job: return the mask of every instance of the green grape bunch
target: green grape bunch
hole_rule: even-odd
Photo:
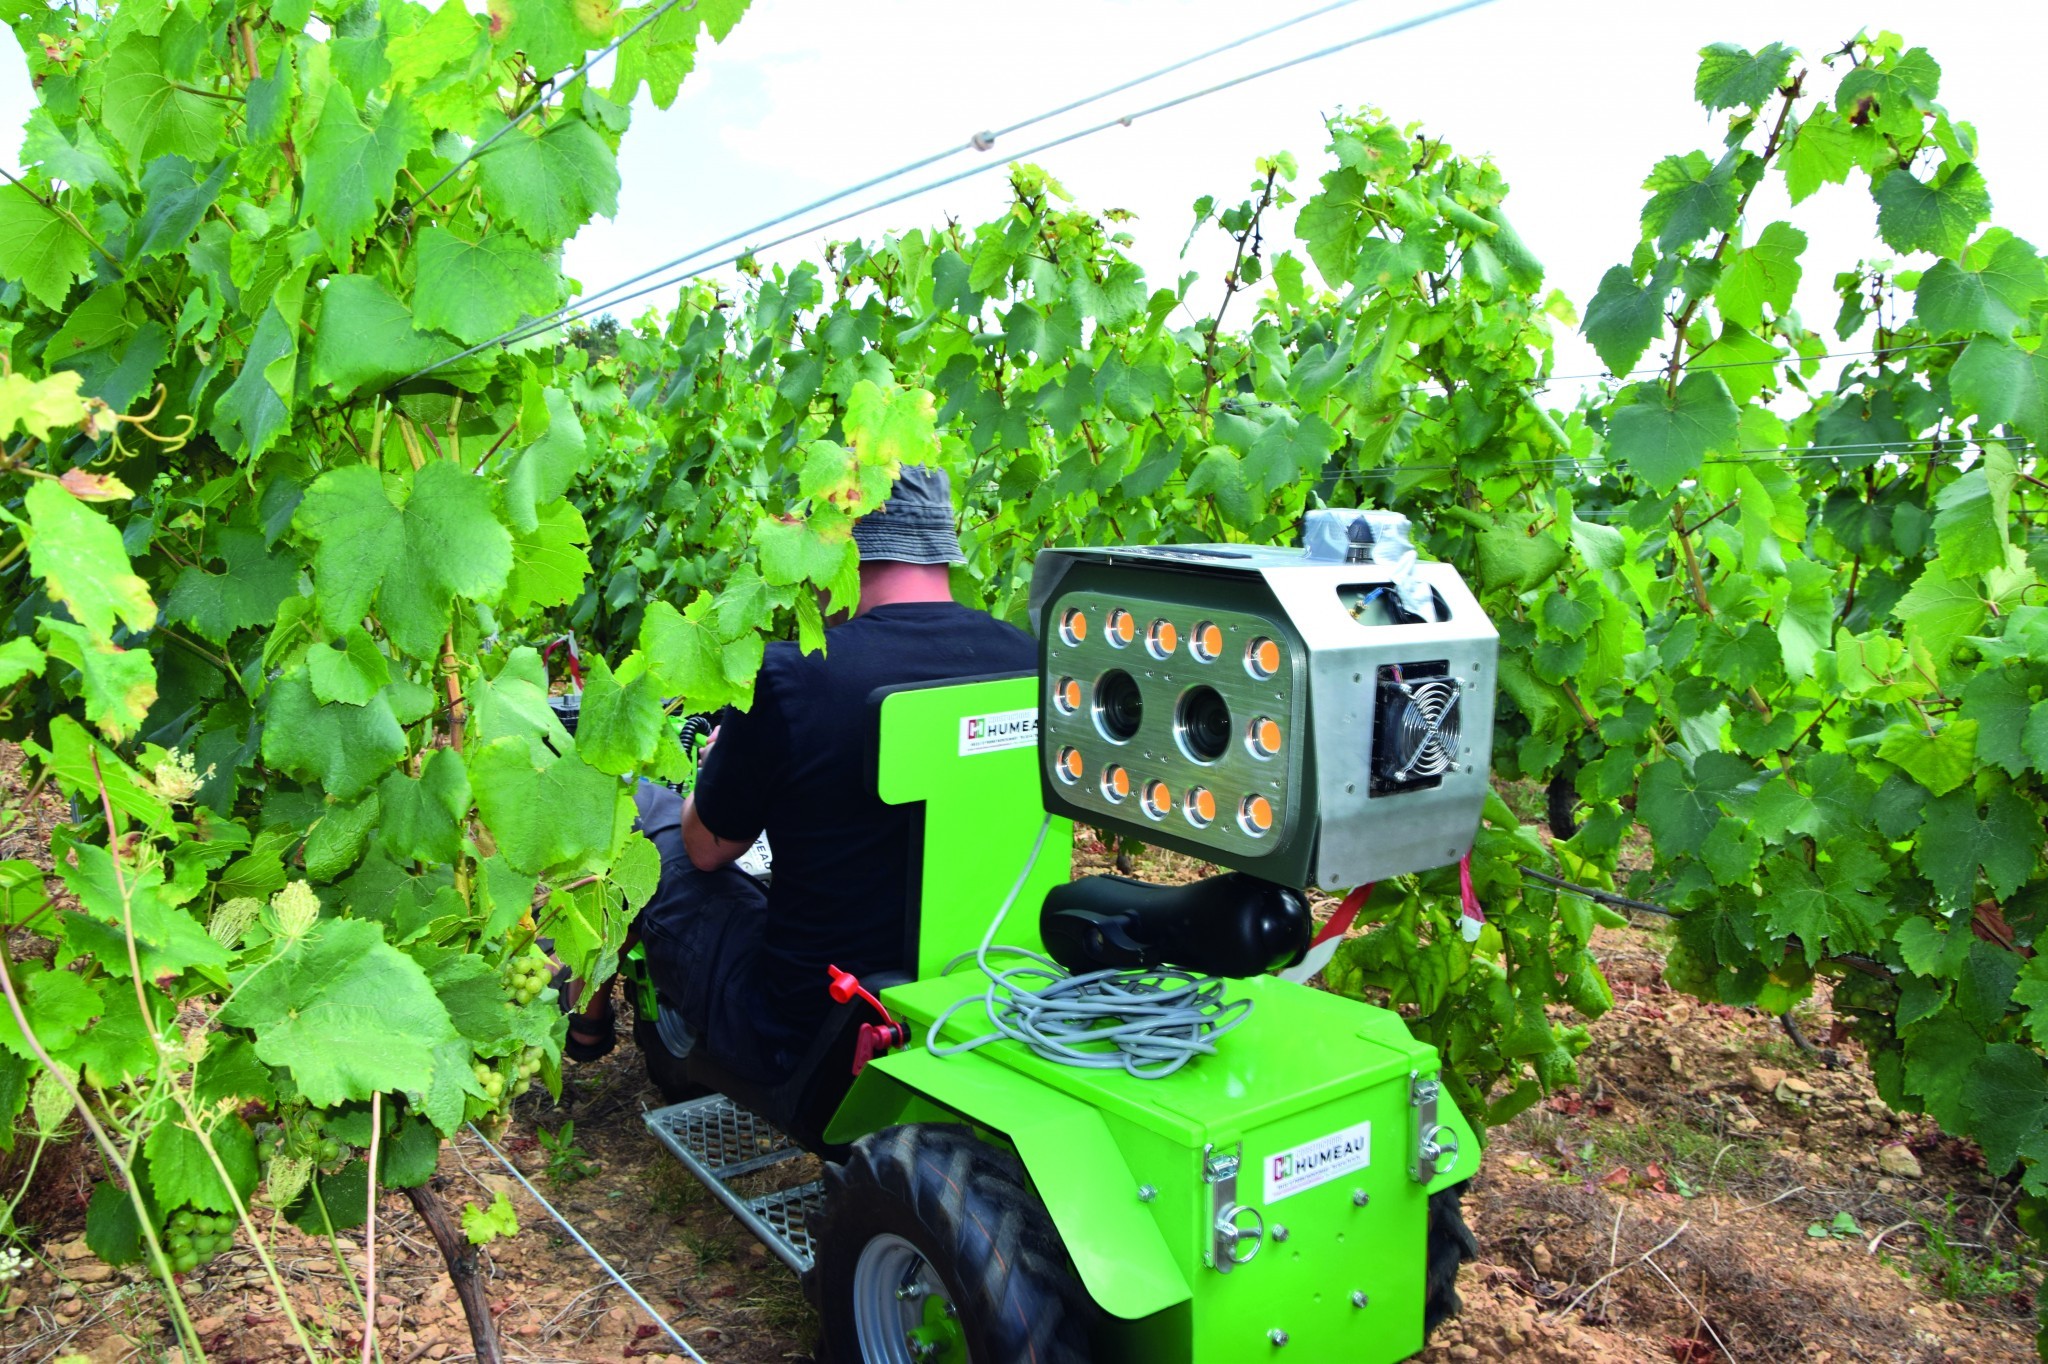
[[[236,1220],[229,1214],[209,1214],[186,1206],[173,1213],[168,1224],[165,1240],[165,1248],[173,1273],[188,1273],[232,1248]]]
[[[548,957],[537,948],[531,948],[510,959],[500,975],[515,1004],[522,1006],[534,1003],[549,985],[552,965]]]

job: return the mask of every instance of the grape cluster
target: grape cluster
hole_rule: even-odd
[[[548,985],[552,968],[548,957],[536,947],[529,947],[526,951],[508,961],[503,971],[503,979],[515,1002],[521,1005],[531,1004]]]
[[[485,1061],[479,1060],[473,1063],[473,1074],[483,1088],[490,1104],[494,1106],[503,1095],[504,1087],[504,1076]]]
[[[184,1207],[173,1214],[168,1225],[164,1248],[174,1273],[189,1272],[232,1247],[235,1219],[227,1214],[208,1214]]]

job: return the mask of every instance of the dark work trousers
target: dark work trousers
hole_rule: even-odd
[[[767,924],[766,893],[760,882],[732,865],[712,872],[697,870],[685,853],[681,830],[683,797],[670,788],[644,779],[636,790],[637,826],[661,852],[659,887],[639,914],[638,926],[651,972],[664,1008],[679,1015],[685,1029],[677,1030],[671,1017],[664,1027],[671,1040],[686,1040],[725,1067],[757,1082],[772,1083],[787,1074],[792,1060],[761,1036],[762,1006],[753,989],[760,946]]]

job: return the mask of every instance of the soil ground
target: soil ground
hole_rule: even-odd
[[[1581,1062],[1583,1083],[1493,1133],[1485,1167],[1465,1199],[1482,1251],[1460,1279],[1467,1310],[1437,1335],[1423,1361],[1513,1360],[1544,1364],[1909,1361],[2031,1360],[2034,1271],[2018,1260],[2009,1187],[1987,1177],[1973,1150],[1879,1104],[1854,1045],[1837,1036],[1824,993],[1800,1013],[1804,1031],[1831,1052],[1810,1055],[1770,1017],[1691,1001],[1661,984],[1661,932],[1648,926],[1601,931],[1595,945],[1619,998]],[[501,1149],[708,1361],[809,1361],[816,1327],[794,1277],[688,1178],[647,1132],[641,1115],[660,1104],[626,1035],[611,1058],[573,1069],[559,1106],[538,1090],[520,1102]],[[473,1134],[445,1148],[435,1186],[452,1208],[509,1194],[523,1230],[482,1253],[487,1292],[511,1359],[529,1361],[681,1360],[672,1343],[596,1267]],[[74,1153],[45,1159],[21,1215],[34,1256],[0,1308],[0,1361],[173,1359],[159,1298],[138,1272],[99,1265],[81,1241],[87,1164]],[[379,1210],[378,1313],[383,1364],[471,1358],[468,1334],[437,1250],[402,1196],[391,1196]],[[186,1278],[189,1305],[213,1360],[242,1364],[299,1357],[261,1265],[245,1248]],[[280,1224],[268,1230],[292,1302],[323,1357],[355,1358],[361,1346],[361,1234],[345,1234],[343,1255]],[[1139,874],[1174,879],[1196,870],[1177,858],[1140,855]],[[1085,841],[1076,869],[1102,869],[1109,854]],[[8,1198],[23,1177],[17,1159],[0,1194]],[[553,1156],[539,1136],[579,1154]]]

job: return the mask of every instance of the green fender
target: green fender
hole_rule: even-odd
[[[1154,1220],[1134,1194],[1138,1184],[1098,1109],[973,1055],[940,1058],[919,1047],[872,1061],[863,1071],[826,1132],[827,1141],[844,1142],[897,1123],[961,1118],[999,1133],[1012,1143],[1047,1209],[1085,1287],[1103,1311],[1125,1320],[1147,1317],[1191,1299],[1190,1287]]]

